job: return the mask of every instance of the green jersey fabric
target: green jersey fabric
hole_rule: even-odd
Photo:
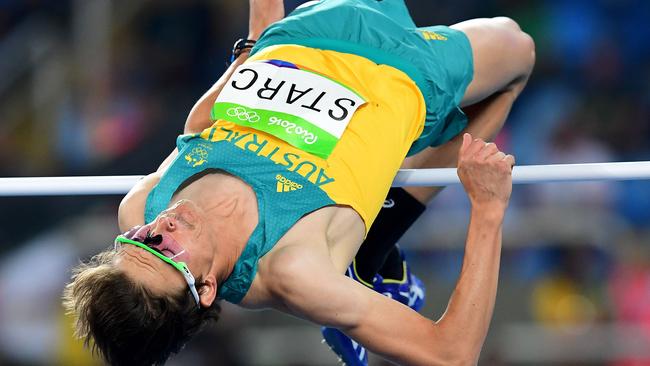
[[[160,182],[154,187],[148,196],[145,209],[145,223],[151,223],[158,214],[169,206],[172,196],[180,187],[198,174],[203,174],[207,171],[218,169],[238,177],[252,187],[257,197],[259,221],[228,279],[219,286],[218,297],[233,303],[239,303],[247,292],[257,271],[258,260],[271,249],[284,234],[301,218],[307,214],[324,206],[335,204],[322,190],[301,175],[287,170],[285,166],[276,163],[249,150],[243,150],[234,144],[244,137],[233,132],[228,139],[215,142],[204,139],[197,134],[179,136],[177,140],[178,155],[161,178]],[[284,185],[278,183],[278,175],[302,186],[299,190],[281,189]]]

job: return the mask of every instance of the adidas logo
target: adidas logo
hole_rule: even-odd
[[[279,192],[286,192],[298,190],[303,188],[303,185],[297,183],[290,180],[279,174],[277,176],[276,174],[277,186],[276,191]]]
[[[448,38],[435,32],[427,31],[420,31],[423,36],[426,40],[431,40],[446,41]]]

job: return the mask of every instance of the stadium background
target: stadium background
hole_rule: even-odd
[[[0,0],[0,177],[25,176],[144,174],[153,171],[170,150],[194,101],[222,74],[233,42],[247,33],[247,1],[167,0]],[[494,318],[480,365],[650,365],[650,182],[639,181],[623,183],[549,184],[516,186],[505,226],[501,282]],[[465,0],[449,1],[407,0],[417,25],[449,24],[473,17],[510,16],[537,41],[536,71],[498,139],[499,147],[515,154],[519,164],[534,164],[650,160],[650,2],[643,0]],[[117,232],[116,211],[120,197],[0,198],[0,365],[77,365],[94,364],[73,339],[60,305],[60,294],[73,264],[107,246]],[[321,344],[318,328],[296,319],[270,312],[248,312],[226,305],[221,322],[190,343],[169,365],[334,365],[337,359]],[[440,317],[459,272],[469,204],[459,186],[446,189],[402,241],[415,270],[429,288],[425,315]],[[285,1],[288,10],[301,1]]]

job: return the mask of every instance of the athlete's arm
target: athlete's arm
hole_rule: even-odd
[[[224,74],[217,81],[196,103],[190,112],[186,121],[184,133],[194,133],[199,132],[211,126],[213,122],[210,118],[210,112],[215,100],[236,68],[243,63],[248,57],[248,51],[241,54],[228,68]],[[263,31],[272,23],[284,17],[284,7],[283,0],[249,0],[249,33],[247,38],[253,40],[257,40]]]
[[[121,232],[124,232],[138,225],[144,225],[144,209],[147,197],[152,188],[159,182],[161,176],[178,154],[178,150],[174,149],[170,155],[164,160],[156,171],[146,176],[135,184],[122,200],[119,206],[118,213],[118,225]]]
[[[212,86],[209,90],[205,92],[195,104],[191,110],[186,120],[184,130],[184,134],[194,133],[198,133],[211,126],[213,122],[210,117],[210,112],[215,100],[237,67],[243,63],[248,57],[248,52],[245,51],[231,64],[225,72]]]
[[[144,209],[147,197],[152,188],[157,184],[167,167],[179,153],[175,149],[161,164],[156,172],[148,175],[137,183],[122,200],[118,212],[118,224],[121,231],[125,231],[135,226],[144,224]],[[216,98],[236,68],[248,58],[248,52],[243,52],[228,68],[212,87],[198,100],[190,112],[185,123],[184,134],[197,133],[211,126],[210,110]],[[250,0],[249,27],[248,39],[257,40],[265,28],[272,23],[284,17],[284,5],[282,0]]]
[[[159,181],[161,176],[177,155],[178,151],[175,148],[170,155],[164,160],[155,172],[146,176],[133,187],[122,200],[119,206],[118,215],[118,225],[121,232],[124,232],[138,225],[144,225],[144,210],[148,194]],[[235,60],[225,73],[199,100],[191,110],[185,124],[184,133],[197,133],[210,126],[212,122],[210,119],[210,109],[216,97],[236,67],[245,61],[248,54],[244,53]]]
[[[465,135],[460,152],[458,172],[472,204],[471,216],[466,243],[464,261],[460,276],[445,314],[436,322],[421,316],[410,308],[379,294],[336,272],[325,249],[319,247],[289,246],[274,253],[273,274],[269,280],[273,295],[282,301],[282,307],[294,314],[321,324],[339,328],[372,351],[400,364],[419,365],[459,364],[467,365],[476,363],[489,326],[495,300],[500,259],[502,221],[511,191],[511,168],[514,163],[513,157],[500,152],[493,146]]]

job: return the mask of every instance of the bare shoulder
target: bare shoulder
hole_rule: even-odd
[[[284,304],[296,288],[303,288],[304,282],[310,280],[309,264],[319,261],[303,244],[285,244],[279,245],[260,259],[255,279],[241,305],[250,308],[270,307],[279,310],[286,311]]]
[[[364,229],[360,219],[354,220],[358,215],[351,215],[352,209],[337,207],[325,207],[302,218],[289,230],[270,252],[260,259],[256,277],[242,305],[248,307],[270,307],[285,311],[285,305],[312,295],[308,293],[316,278],[344,278],[343,274],[354,256],[363,237]]]
[[[318,244],[312,242],[307,245],[286,245],[274,251],[260,260],[258,274],[259,281],[262,291],[257,294],[266,294],[267,306],[316,323],[342,326],[354,323],[359,316],[358,308],[343,305],[340,300],[344,298],[339,294],[350,294],[350,285],[354,286],[354,282],[338,271],[330,259],[326,243]]]
[[[294,297],[302,297],[301,292],[309,287],[315,276],[322,272],[336,272],[330,263],[326,244],[314,237],[304,238],[302,242],[292,242],[288,240],[282,240],[268,253],[259,260],[256,276],[246,296],[240,304],[247,308],[272,308],[282,311],[292,313],[288,307]]]

